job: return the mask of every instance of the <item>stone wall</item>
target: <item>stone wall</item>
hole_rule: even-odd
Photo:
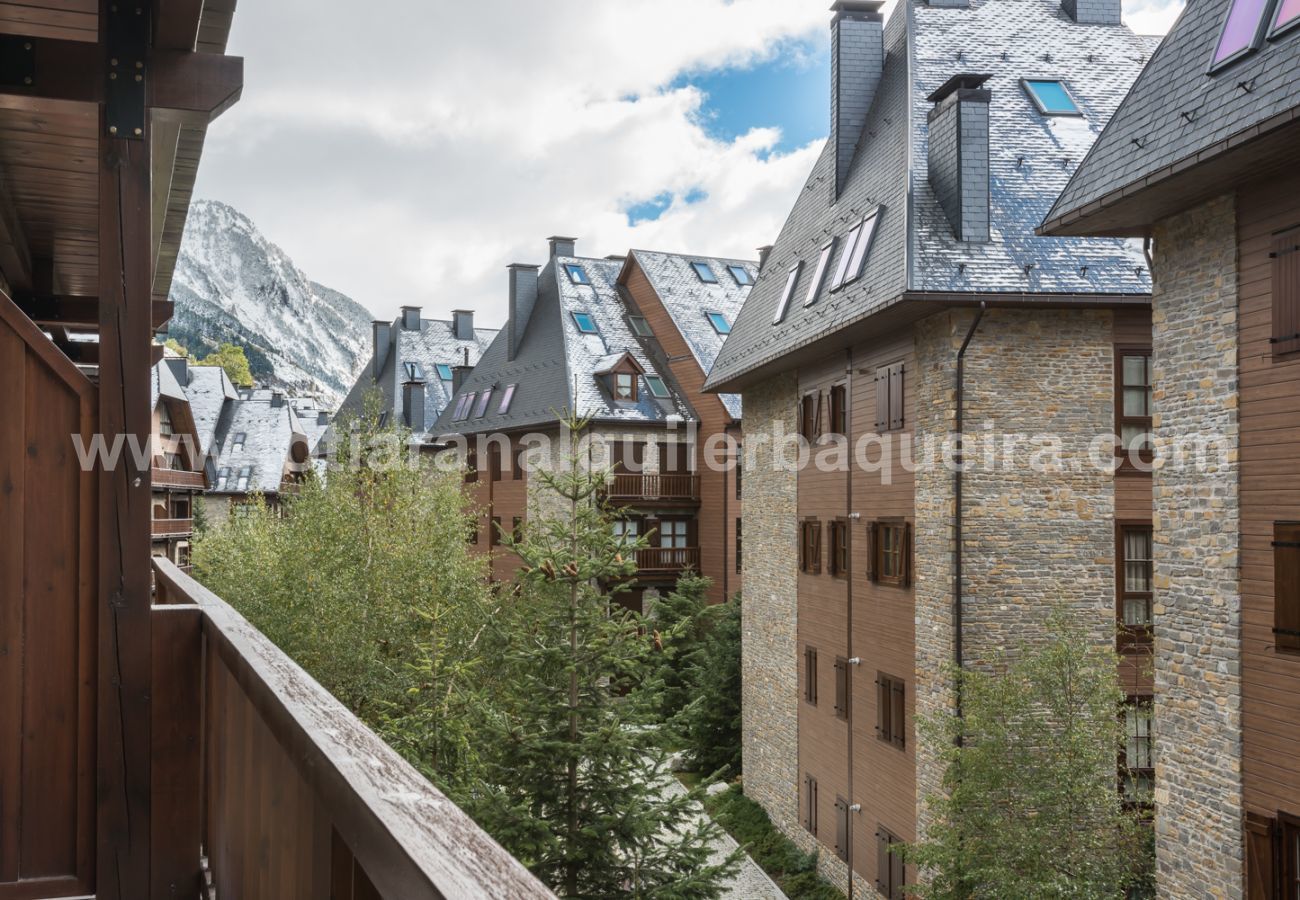
[[[1044,626],[1055,605],[1062,602],[1100,641],[1114,645],[1114,477],[1092,461],[1093,439],[1112,430],[1114,420],[1112,315],[1107,311],[1019,310],[993,309],[987,312],[966,354],[965,423],[968,468],[964,480],[964,653],[966,666],[978,666],[1048,632]],[[953,659],[953,474],[937,453],[916,474],[916,701],[918,718],[951,711],[954,697],[947,668]],[[916,406],[918,442],[941,441],[955,425],[955,357],[974,315],[972,311],[941,313],[917,324]],[[917,750],[918,838],[928,829],[925,797],[940,790],[942,775],[935,748],[920,738]],[[999,452],[990,463],[983,453],[991,432]],[[1017,449],[1006,452],[1006,435],[1022,437]],[[1041,453],[1051,445],[1044,436],[1053,435],[1060,452]]]
[[[745,392],[745,433],[744,488],[746,552],[743,557],[742,698],[743,768],[745,793],[766,809],[776,826],[791,836],[803,834],[798,819],[797,656],[796,619],[797,573],[797,488],[795,472],[776,470],[771,437],[779,421],[787,434],[796,430],[797,377],[789,372]]]
[[[1232,197],[1223,197],[1162,222],[1154,234],[1156,285],[1153,295],[1154,429],[1160,441],[1194,441],[1204,435],[1223,435],[1231,448],[1229,455],[1204,471],[1190,460],[1162,465],[1154,474],[1155,524],[1156,839],[1160,897],[1241,897],[1243,872],[1239,549],[1236,231]]]

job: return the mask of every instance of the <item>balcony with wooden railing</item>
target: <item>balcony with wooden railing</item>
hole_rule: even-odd
[[[151,483],[154,488],[169,488],[201,491],[206,488],[205,478],[203,473],[154,466],[151,471]]]
[[[553,896],[538,880],[383,741],[232,608],[166,559],[154,560],[157,594],[153,608],[153,830],[162,840],[154,849],[155,882],[170,887],[170,896],[202,896],[301,898],[536,898]]]
[[[189,536],[193,531],[193,518],[154,518],[151,524],[152,536],[156,538],[163,537]]]
[[[699,572],[700,560],[700,552],[698,547],[673,548],[651,547],[636,550],[638,573],[664,575],[677,574],[689,568]]]
[[[616,503],[659,502],[698,502],[700,497],[700,479],[698,475],[687,473],[615,473],[610,478],[605,490],[606,499]]]

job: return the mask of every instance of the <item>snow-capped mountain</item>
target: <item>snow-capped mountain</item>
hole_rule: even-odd
[[[358,369],[368,357],[372,316],[364,307],[342,294],[309,280],[279,247],[267,240],[247,217],[231,207],[215,201],[197,200],[191,206],[170,294],[176,306],[168,334],[200,358],[223,341],[244,346],[257,384],[283,390],[297,396],[312,397],[329,406],[336,405],[355,379]]]

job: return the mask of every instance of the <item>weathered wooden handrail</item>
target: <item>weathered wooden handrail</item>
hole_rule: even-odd
[[[694,474],[670,473],[614,473],[611,478],[606,493],[609,498],[618,500],[699,500],[699,476]]]
[[[202,472],[197,472],[153,466],[151,470],[151,482],[154,487],[169,487],[201,489],[206,488],[205,477]]]
[[[154,560],[158,593],[155,623],[175,623],[180,609],[198,607],[203,661],[203,716],[202,831],[214,883],[220,896],[367,896],[363,884],[385,898],[524,898],[553,896],[525,868],[320,685],[225,602],[162,557]],[[154,784],[184,783],[164,765]],[[197,875],[199,847],[183,847]],[[155,709],[155,744],[167,735],[157,735],[164,710]],[[249,817],[239,804],[264,804]],[[170,673],[159,671],[155,649],[155,681],[166,680]],[[168,658],[174,666],[184,662],[174,652]],[[286,771],[299,781],[284,785]],[[172,865],[185,873],[183,860]],[[170,702],[180,703],[172,687]],[[276,821],[297,826],[277,828]],[[250,827],[266,833],[248,835]]]
[[[690,568],[699,569],[699,547],[675,548],[650,547],[636,550],[638,570],[645,572],[675,572]]]
[[[193,532],[193,520],[188,518],[183,519],[175,518],[154,518],[151,524],[151,534],[156,537],[185,535]]]

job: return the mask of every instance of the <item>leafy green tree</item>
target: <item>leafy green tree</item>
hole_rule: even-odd
[[[237,387],[252,387],[254,383],[248,359],[243,347],[230,343],[223,343],[198,363],[202,365],[218,365],[224,368],[228,376]]]
[[[694,769],[702,773],[719,773],[725,777],[739,774],[741,769],[741,599],[738,594],[725,604],[708,607],[702,614],[707,627],[694,653],[685,680],[689,686],[690,700],[676,716],[675,728],[683,736],[687,753]]]
[[[182,357],[190,358],[189,351],[174,338],[169,338],[164,341],[164,346],[178,355]]]
[[[482,736],[485,782],[468,807],[483,826],[548,885],[565,897],[707,898],[717,896],[722,878],[737,865],[734,855],[720,864],[710,862],[711,847],[721,830],[698,812],[698,794],[672,791],[665,760],[635,690],[644,677],[652,641],[641,618],[613,601],[604,584],[620,584],[635,571],[633,545],[615,536],[598,491],[608,473],[585,471],[579,460],[582,422],[572,421],[569,461],[557,471],[535,474],[543,489],[562,498],[563,512],[533,517],[520,540],[505,536],[523,563],[515,614],[496,653],[504,677],[498,681],[487,730]]]
[[[1053,616],[1046,645],[1025,646],[990,670],[962,670],[963,717],[945,716],[920,722],[923,733],[941,749],[946,768],[943,792],[928,798],[936,820],[924,842],[904,849],[904,855],[926,872],[927,884],[911,890],[925,898],[1119,898],[1144,885],[1151,868],[1149,832],[1141,805],[1126,803],[1118,788],[1117,763],[1123,743],[1123,695],[1118,682],[1118,659],[1112,645],[1102,646],[1059,610]]]

